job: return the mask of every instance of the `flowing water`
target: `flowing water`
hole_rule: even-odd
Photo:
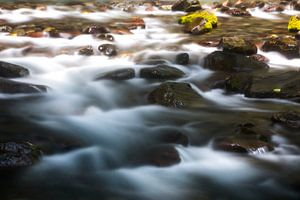
[[[14,23],[25,22],[35,19],[59,19],[65,17],[74,17],[99,21],[109,21],[139,16],[144,19],[147,28],[134,30],[132,35],[114,35],[116,44],[122,53],[118,56],[111,58],[102,55],[84,56],[73,54],[58,54],[66,47],[74,48],[92,44],[95,51],[99,45],[107,42],[95,39],[90,35],[79,35],[71,39],[65,38],[43,38],[13,37],[3,32],[0,36],[0,44],[11,44],[12,47],[0,52],[1,60],[24,66],[30,70],[31,75],[17,80],[19,81],[49,86],[48,93],[41,95],[0,95],[1,129],[3,137],[28,139],[42,146],[45,153],[41,162],[15,177],[11,178],[11,182],[0,189],[4,196],[0,198],[24,200],[41,199],[154,200],[161,199],[172,200],[241,199],[298,199],[300,168],[299,132],[280,134],[288,131],[279,127],[271,125],[270,118],[274,112],[300,109],[299,104],[281,100],[265,100],[249,99],[239,95],[228,95],[221,89],[208,90],[202,87],[214,72],[202,68],[203,60],[206,55],[216,50],[216,48],[199,46],[196,42],[201,36],[192,38],[188,35],[182,33],[176,19],[183,13],[167,11],[145,11],[145,7],[141,7],[133,13],[126,13],[120,10],[84,14],[74,10],[63,10],[51,5],[46,11],[22,9],[11,11],[3,10],[0,18]],[[193,83],[193,87],[205,100],[205,107],[186,111],[147,104],[147,94],[159,85],[162,81],[149,81],[138,77],[140,69],[148,66],[140,62],[156,56],[165,59],[172,66],[184,71],[187,76],[176,81]],[[237,124],[251,122],[265,126],[273,133],[272,140],[276,145],[275,150],[269,153],[262,149],[246,155],[236,154],[213,150],[211,142],[215,137],[233,134]],[[147,165],[136,165],[131,162],[133,157],[147,148],[159,144],[158,136],[164,132],[184,132],[189,138],[189,146],[175,145],[180,155],[181,163],[168,167],[159,167]],[[289,13],[266,14],[258,10],[252,10],[253,23],[266,24],[262,33],[272,29],[268,24],[285,24]],[[126,81],[94,80],[97,74],[128,67],[135,70],[136,78]],[[270,59],[270,66],[275,69],[300,68],[300,59],[288,60],[279,54],[259,52]],[[174,65],[175,56],[182,52],[190,53],[191,61],[189,66]],[[235,31],[251,35],[251,22],[244,20],[248,29],[239,26]],[[235,24],[235,20],[223,15],[220,19],[223,27]],[[28,48],[24,43],[46,52],[31,52],[24,56],[24,49]],[[220,30],[215,30],[215,35],[209,34],[203,37],[215,37]]]

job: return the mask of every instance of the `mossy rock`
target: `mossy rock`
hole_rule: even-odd
[[[297,16],[292,16],[289,21],[288,26],[288,30],[291,32],[295,32],[300,31],[300,17],[299,15]]]
[[[193,23],[193,21],[199,18],[205,19],[209,22],[210,22],[213,27],[217,27],[218,19],[216,15],[208,11],[204,10],[204,11],[197,12],[185,15],[180,18],[179,21],[180,24],[184,24]]]

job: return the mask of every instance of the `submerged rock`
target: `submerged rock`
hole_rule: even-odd
[[[293,58],[299,58],[300,56],[300,49],[299,45],[297,41],[294,37],[289,36],[283,37],[276,36],[274,35],[267,39],[267,41],[265,41],[262,47],[262,50],[267,52],[274,51],[278,52],[290,59]]]
[[[14,94],[21,93],[29,94],[30,93],[39,93],[46,92],[47,90],[46,86],[30,84],[28,83],[23,83],[10,80],[6,79],[0,78],[0,93]]]
[[[36,146],[30,143],[26,142],[0,142],[0,170],[7,169],[12,169],[24,167],[28,167],[36,163],[40,158],[42,154],[41,150]]]
[[[291,32],[295,32],[300,31],[300,16],[292,16],[289,21],[288,26],[288,30]]]
[[[256,70],[265,70],[269,68],[269,67],[266,63],[255,60],[243,55],[224,52],[219,51],[215,51],[207,56],[206,57],[204,61],[204,68],[206,68],[217,71],[238,72],[250,72]]]
[[[227,152],[244,153],[259,154],[264,153],[270,151],[272,151],[274,148],[272,144],[262,141],[258,139],[246,137],[236,136],[231,136],[233,137],[228,137],[220,138],[216,139],[213,143],[213,147],[218,150],[229,151]]]
[[[126,80],[131,79],[135,77],[135,73],[134,69],[130,68],[123,68],[125,69],[120,69],[105,73],[105,74],[98,75],[95,79],[96,80],[106,79],[117,80]]]
[[[273,122],[282,124],[287,127],[295,129],[300,129],[300,113],[295,111],[288,111],[286,112],[282,112],[273,114],[272,118],[271,118]]]
[[[169,65],[160,64],[162,65],[159,65],[154,67],[150,67],[141,69],[140,73],[140,77],[142,78],[151,79],[175,79],[183,77],[186,74],[180,70],[176,68],[168,66]]]
[[[102,44],[104,45],[100,45],[98,48],[99,51],[103,54],[110,57],[115,56],[118,54],[118,51],[116,46],[112,44]]]
[[[15,78],[27,76],[29,75],[29,70],[21,66],[14,64],[9,63],[2,61],[0,61],[0,77],[11,78]]]
[[[169,107],[178,108],[184,108],[201,107],[203,104],[203,99],[197,92],[192,89],[191,85],[187,83],[167,82],[166,83],[162,83],[159,87],[155,89],[150,93],[148,97],[148,101],[153,104],[157,104]]]
[[[241,54],[246,55],[252,55],[257,53],[257,49],[256,45],[252,42],[248,40],[246,40],[240,37],[234,36],[232,37],[223,37],[220,42],[220,46],[223,50],[225,52]]]

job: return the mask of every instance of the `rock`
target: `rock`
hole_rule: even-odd
[[[96,25],[91,25],[93,26],[88,26],[83,28],[82,33],[87,34],[101,34],[110,33],[110,31],[107,27]]]
[[[116,46],[112,44],[102,44],[104,45],[100,45],[98,48],[99,51],[103,54],[110,57],[115,56],[118,54],[118,51]]]
[[[237,93],[244,93],[248,90],[251,85],[253,80],[253,76],[248,74],[249,73],[236,73],[238,74],[233,74],[226,78],[225,83],[225,87],[226,91]]]
[[[268,63],[269,61],[270,60],[266,57],[260,54],[257,54],[249,56],[249,58],[253,59],[260,62]]]
[[[236,131],[235,129],[235,133],[239,136],[246,137],[253,139],[257,139],[262,141],[267,142],[271,141],[271,138],[272,134],[268,129],[257,126],[252,123],[244,123],[238,125]]]
[[[262,75],[258,76],[254,76],[253,79],[251,86],[246,91],[245,95],[246,97],[257,98],[275,98],[291,100],[293,101],[300,102],[300,72],[296,71],[291,71],[287,72],[282,72],[271,74]]]
[[[187,136],[179,131],[173,130],[168,130],[170,131],[165,131],[161,134],[159,138],[161,142],[165,143],[176,144],[180,144],[184,146],[187,146],[189,144],[189,140]]]
[[[14,64],[9,63],[2,61],[0,61],[0,77],[9,78],[15,78],[27,76],[29,75],[29,70],[21,66]]]
[[[230,10],[230,8],[226,6],[222,6],[219,10],[221,11],[219,12],[225,13]]]
[[[183,77],[185,74],[180,70],[176,68],[168,66],[169,65],[157,65],[159,66],[144,68],[140,70],[140,76],[141,78],[152,79],[175,79]]]
[[[131,18],[126,20],[122,22],[118,22],[115,24],[119,27],[125,28],[129,30],[138,29],[138,28],[145,29],[146,27],[145,21],[140,17],[133,17]]]
[[[37,162],[38,162],[42,154],[41,150],[36,146],[30,143],[26,142],[0,142],[0,170],[9,169],[13,169],[27,167],[31,166]]]
[[[40,93],[48,91],[46,90],[48,89],[44,86],[18,82],[6,79],[0,78],[0,93],[6,93],[11,94],[24,93],[28,94],[29,93]]]
[[[271,118],[273,122],[282,124],[287,127],[290,128],[296,129],[300,129],[300,113],[295,111],[288,111],[286,112],[282,112],[273,114],[272,118]]]
[[[176,58],[175,60],[176,64],[183,65],[188,65],[189,63],[189,54],[187,53],[181,53],[177,55],[176,54]]]
[[[171,6],[172,11],[181,11],[190,12],[194,12],[198,10],[201,10],[202,8],[200,2],[197,0],[179,0],[175,2],[172,6],[172,8]]]
[[[87,47],[83,47],[79,49],[78,54],[81,55],[90,56],[94,54],[93,47],[91,46],[85,46]]]
[[[149,59],[149,60],[138,62],[135,64],[144,65],[154,65],[167,64],[168,62],[166,60],[162,59]]]
[[[221,8],[223,5],[219,2],[213,2],[212,6],[212,10],[213,9]]]
[[[214,149],[231,152],[240,153],[260,154],[265,152],[272,151],[274,148],[272,144],[253,138],[237,136],[233,136],[229,137],[219,138],[214,141],[213,144]]]
[[[295,32],[300,31],[300,16],[292,16],[289,21],[288,26],[288,30],[291,32]]]
[[[192,21],[193,22],[187,23],[186,23],[183,30],[187,33],[191,33],[193,35],[199,35],[210,32],[213,29],[212,24],[205,19],[201,18],[197,18]]]
[[[12,32],[13,28],[11,26],[3,25],[4,26],[0,26],[0,32],[10,32],[8,33]]]
[[[232,9],[228,10],[225,12],[225,13],[229,15],[238,17],[242,17],[247,16],[245,17],[251,16],[250,12],[249,11],[237,8]]]
[[[220,46],[223,50],[225,52],[241,54],[246,55],[252,55],[257,53],[257,49],[256,45],[252,42],[248,40],[246,40],[240,37],[234,36],[232,37],[223,37],[220,42]]]
[[[294,37],[288,36],[284,37],[274,36],[270,36],[264,43],[261,49],[266,52],[275,51],[280,53],[286,57],[290,59],[293,58],[299,58],[300,56],[300,52],[299,54],[300,49],[299,45]]]
[[[113,42],[114,41],[114,37],[112,35],[108,34],[99,34],[95,37],[102,40],[105,40]]]
[[[255,3],[254,1],[254,6],[253,7],[263,8],[265,6],[265,2],[261,1],[256,1]]]
[[[294,10],[300,11],[300,1],[296,1],[293,3],[291,3]]]
[[[193,90],[190,84],[186,83],[169,82],[165,82],[151,92],[148,97],[148,101],[153,104],[157,104],[169,107],[176,108],[184,108],[201,107],[203,104],[203,99],[197,92]]]
[[[300,31],[298,31],[295,35],[295,39],[299,41],[300,39]]]
[[[207,68],[211,70],[219,71],[236,72],[250,72],[256,70],[267,70],[269,67],[266,63],[255,60],[243,55],[224,52],[219,51],[215,51],[207,56],[206,57],[204,61],[204,68]]]
[[[130,68],[123,68],[125,69],[120,69],[109,72],[104,74],[99,75],[94,79],[97,80],[105,79],[118,80],[126,80],[131,79],[135,77],[135,73],[134,69]]]
[[[185,15],[186,16],[182,16],[179,20],[179,23],[182,24],[186,24],[193,23],[194,21],[194,20],[205,19],[206,21],[211,23],[212,27],[217,27],[218,19],[216,15],[208,11],[204,10],[205,11],[201,11]]]
[[[264,12],[281,12],[285,10],[285,6],[283,5],[273,5],[269,6],[263,9]]]
[[[148,149],[143,156],[144,163],[147,164],[156,166],[161,167],[166,167],[174,165],[180,163],[181,160],[178,152],[175,148],[175,147],[167,145],[158,145],[160,146],[155,146]]]

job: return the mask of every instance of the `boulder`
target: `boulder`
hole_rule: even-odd
[[[192,89],[191,85],[187,83],[170,82],[166,82],[161,84],[158,88],[154,89],[148,96],[148,101],[153,104],[157,104],[169,107],[176,108],[193,108],[202,107],[203,105],[203,99],[197,92]]]
[[[246,55],[252,55],[257,53],[257,49],[256,45],[252,42],[248,40],[246,40],[240,37],[234,36],[232,37],[223,37],[220,42],[220,46],[223,50],[225,52],[241,54]]]
[[[115,56],[118,54],[118,51],[116,46],[112,44],[103,44],[99,46],[98,49],[100,52],[106,56],[110,57]]]
[[[36,85],[27,83],[23,83],[10,80],[6,79],[0,78],[0,93],[14,94],[21,93],[29,94],[30,93],[40,93],[48,91],[46,90],[48,89],[44,86],[40,85]]]
[[[295,32],[300,31],[300,17],[299,15],[297,16],[298,15],[290,17],[288,25],[288,30],[291,32]]]
[[[277,36],[273,35],[266,40],[263,45],[262,48],[263,51],[268,52],[273,51],[281,53],[281,54],[290,59],[295,58],[299,58],[300,56],[300,48],[298,43],[296,39],[295,38],[290,36],[282,37]]]
[[[171,6],[172,11],[181,11],[190,12],[194,12],[198,10],[201,10],[202,8],[200,2],[197,0],[179,0],[175,2],[172,6],[172,8]]]
[[[230,9],[225,12],[226,14],[237,17],[246,17],[244,16],[248,17],[251,16],[250,12],[246,10],[238,8],[232,8],[234,9]]]
[[[0,142],[0,170],[7,170],[32,166],[34,164],[39,161],[40,158],[42,154],[41,150],[35,145],[32,144],[27,142]]]
[[[135,73],[134,69],[130,68],[123,68],[125,69],[120,69],[105,73],[105,74],[98,75],[95,79],[96,80],[106,79],[117,80],[126,80],[131,79],[135,77]]]
[[[281,124],[289,128],[298,129],[300,130],[300,113],[295,111],[286,111],[288,112],[284,112],[274,113],[271,119],[272,119],[273,122]]]
[[[201,18],[197,18],[192,21],[193,22],[187,23],[186,23],[183,29],[185,33],[191,33],[193,35],[199,35],[210,32],[212,29],[213,28],[211,23],[206,20],[207,19]]]
[[[205,57],[204,64],[204,68],[207,68],[211,70],[217,71],[238,72],[250,72],[256,70],[267,70],[269,67],[266,63],[255,60],[243,55],[225,52],[217,51],[214,52]]]
[[[150,67],[141,69],[140,72],[140,76],[141,78],[152,79],[175,79],[183,77],[186,74],[180,70],[176,68],[168,66],[168,65],[161,64],[154,67]]]
[[[81,55],[90,56],[94,54],[93,47],[91,46],[85,46],[87,47],[83,47],[78,50],[78,54]]]
[[[244,93],[248,90],[251,85],[253,80],[253,76],[248,73],[238,73],[230,75],[227,79],[226,77],[225,83],[225,87],[226,91],[230,92],[239,93]]]
[[[204,10],[205,11],[200,11],[185,15],[186,16],[182,16],[179,20],[179,23],[182,24],[186,24],[193,23],[194,21],[194,20],[205,19],[206,21],[211,23],[212,27],[217,27],[218,21],[218,19],[216,15],[208,11]]]
[[[189,139],[186,135],[179,131],[175,130],[168,130],[170,131],[165,131],[159,135],[159,140],[164,143],[175,144],[180,144],[184,146],[187,146],[189,143]]]
[[[9,78],[15,78],[27,76],[29,75],[29,70],[21,66],[15,64],[7,63],[9,62],[0,61],[0,77]]]
[[[176,58],[175,60],[176,64],[183,65],[188,65],[189,63],[189,54],[187,53],[181,53],[177,55],[176,54]]]

